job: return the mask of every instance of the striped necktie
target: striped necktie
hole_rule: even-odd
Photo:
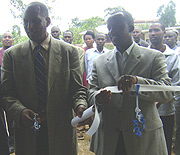
[[[47,77],[46,79],[47,75],[46,70],[44,57],[43,57],[41,49],[42,49],[41,45],[37,45],[35,49],[35,55],[34,64],[35,76],[37,89],[38,101],[38,110],[41,112],[45,112],[47,101]]]

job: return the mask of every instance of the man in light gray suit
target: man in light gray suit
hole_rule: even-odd
[[[145,128],[142,132],[141,138],[133,132],[134,126],[133,120],[135,120],[136,94],[129,91],[133,84],[162,85],[171,85],[171,83],[167,73],[167,68],[165,58],[161,52],[139,46],[133,42],[132,35],[134,27],[134,22],[132,17],[128,12],[124,11],[113,15],[108,18],[107,25],[109,31],[109,35],[112,41],[115,46],[115,50],[102,55],[95,60],[93,66],[91,77],[89,81],[90,86],[89,99],[90,104],[96,104],[101,111],[100,115],[101,123],[96,133],[92,137],[90,149],[98,155],[167,155],[167,151],[161,119],[159,117],[155,102],[158,101],[164,103],[166,103],[172,99],[173,92],[139,92],[139,106],[144,117],[145,121]],[[123,94],[112,94],[111,92],[100,88],[104,88],[108,86],[117,86],[119,90],[123,90]],[[142,123],[138,123],[141,130],[142,128]]]

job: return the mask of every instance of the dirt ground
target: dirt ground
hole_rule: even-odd
[[[84,140],[78,140],[78,155],[96,155],[90,151],[89,152],[90,140],[90,136],[85,134],[84,135]]]

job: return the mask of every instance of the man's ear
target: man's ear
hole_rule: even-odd
[[[129,31],[130,33],[133,32],[134,28],[134,26],[132,25],[129,26]]]
[[[47,23],[47,27],[50,25],[51,21],[51,20],[48,16],[46,19]]]

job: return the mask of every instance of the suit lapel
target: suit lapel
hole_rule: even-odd
[[[112,76],[116,82],[117,83],[119,79],[120,75],[120,74],[117,62],[116,58],[114,54],[114,49],[111,53],[110,51],[109,59],[108,57],[105,66],[106,64],[107,68]]]
[[[129,76],[134,69],[138,63],[140,58],[141,57],[139,47],[138,49],[136,44],[135,43],[134,47],[133,47],[131,52],[127,60],[126,64],[124,68],[123,73],[122,75],[129,74]]]
[[[49,50],[49,62],[48,77],[48,95],[50,91],[50,90],[55,79],[60,70],[62,57],[61,55],[60,46],[57,45],[59,45],[51,36],[51,40]]]
[[[24,79],[28,79],[30,86],[31,84],[32,92],[36,92],[35,85],[34,71],[34,67],[32,59],[32,50],[30,44],[30,42],[28,41],[26,42],[25,42],[21,49],[21,53],[18,60],[20,64],[22,71]]]

